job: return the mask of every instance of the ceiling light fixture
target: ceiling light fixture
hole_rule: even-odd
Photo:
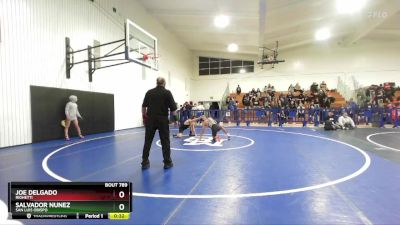
[[[243,68],[241,68],[239,72],[242,73],[246,73],[246,70]]]
[[[331,33],[329,28],[322,28],[318,30],[317,30],[315,34],[315,38],[317,41],[321,41],[329,39],[331,37]]]
[[[336,8],[339,14],[351,14],[359,11],[365,6],[366,2],[366,0],[336,0]]]
[[[219,15],[214,18],[214,25],[219,28],[224,28],[228,26],[230,22],[230,18],[227,16],[223,15]]]
[[[230,44],[229,44],[227,49],[228,49],[229,52],[234,52],[238,51],[238,45],[236,43],[232,43]]]

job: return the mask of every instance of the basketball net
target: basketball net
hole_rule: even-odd
[[[160,55],[159,54],[155,55],[153,54],[155,53],[150,53],[148,54],[143,54],[143,60],[145,61],[149,59],[155,60],[156,59],[160,57]]]

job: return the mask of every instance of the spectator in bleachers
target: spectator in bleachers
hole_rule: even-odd
[[[291,83],[288,89],[288,93],[293,94],[294,92],[294,87]]]
[[[377,90],[376,97],[376,102],[379,107],[384,107],[384,95],[383,88],[384,87],[380,88]]]
[[[347,103],[346,107],[348,112],[349,112],[349,116],[352,118],[354,118],[354,114],[355,115],[358,108],[358,105],[354,102],[353,98],[350,98],[350,99]]]
[[[232,111],[235,110],[235,102],[233,98],[230,98],[229,102],[228,103],[228,110]]]
[[[250,92],[252,96],[256,95],[256,91],[255,88],[252,88],[251,92]]]
[[[197,110],[205,110],[204,106],[202,102],[198,102]]]
[[[310,90],[312,94],[315,94],[319,92],[318,84],[316,82],[312,82],[314,83],[310,86]]]
[[[298,96],[297,99],[297,103],[298,105],[306,103],[305,102],[305,97],[303,93],[304,93],[304,90],[302,90]]]
[[[320,85],[320,90],[324,90],[322,91],[327,92],[328,91],[327,86],[325,82],[326,81],[322,81]]]
[[[228,105],[230,100],[231,100],[231,97],[229,96],[227,96],[225,100],[225,104]]]
[[[268,101],[264,101],[263,105],[264,107],[264,109],[270,109],[271,107],[271,103]]]
[[[261,95],[261,92],[259,88],[257,88],[256,95],[259,99]]]
[[[263,90],[263,92],[267,93],[268,91],[268,87],[266,85]]]
[[[271,86],[271,93],[270,94],[273,99],[275,96],[275,91],[276,93],[274,86]]]
[[[280,111],[277,113],[279,124],[280,127],[287,122],[288,114],[287,109],[286,111],[285,107],[280,107]]]
[[[273,100],[272,97],[270,97],[272,96],[267,93],[265,97],[265,101],[269,102],[270,104]]]
[[[294,91],[297,92],[302,92],[302,90],[298,82],[297,82],[295,86],[294,87]]]
[[[212,102],[212,104],[211,104],[209,109],[210,111],[210,116],[216,119],[218,119],[219,115],[219,114],[218,110],[220,109],[219,106],[220,105],[216,102]]]
[[[272,92],[272,88],[271,84],[268,84],[267,88],[267,92],[270,94]]]
[[[383,89],[385,94],[384,94],[386,98],[389,98],[392,102],[395,92],[395,83],[393,82],[385,82],[384,85]]]
[[[259,105],[259,98],[258,100],[257,96],[255,96],[252,98],[252,101],[253,107],[256,107],[256,109]]]
[[[300,102],[297,108],[297,116],[300,121],[300,118],[304,119],[305,117],[305,109],[302,103]]]
[[[334,97],[331,97],[325,96],[324,100],[323,98],[323,103],[322,103],[324,108],[329,108],[331,107],[331,103],[335,102],[334,101]]]
[[[294,97],[292,92],[288,92],[287,97],[286,95],[287,100],[287,104],[290,104],[293,99],[294,101]]]
[[[285,107],[287,104],[287,99],[284,95],[282,91],[279,97],[278,104],[279,107]]]
[[[249,93],[246,93],[242,100],[242,104],[246,107],[244,108],[248,108],[250,105],[251,100],[250,97]]]
[[[238,85],[236,89],[236,94],[239,95],[241,94],[241,89],[239,85]]]

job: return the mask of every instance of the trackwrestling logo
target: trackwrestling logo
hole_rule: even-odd
[[[204,145],[216,147],[220,147],[224,146],[221,144],[228,139],[222,139],[222,138],[218,141],[214,143],[212,143],[212,137],[203,137],[200,141],[198,137],[190,137],[185,139],[184,140],[185,143],[183,145],[193,146]]]

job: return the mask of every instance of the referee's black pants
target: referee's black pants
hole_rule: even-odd
[[[149,157],[151,145],[156,131],[158,128],[161,142],[164,161],[164,163],[170,163],[172,162],[171,157],[169,130],[169,121],[167,116],[150,116],[147,121],[145,127],[145,141],[143,149],[143,153],[142,157],[143,161],[147,161]]]

